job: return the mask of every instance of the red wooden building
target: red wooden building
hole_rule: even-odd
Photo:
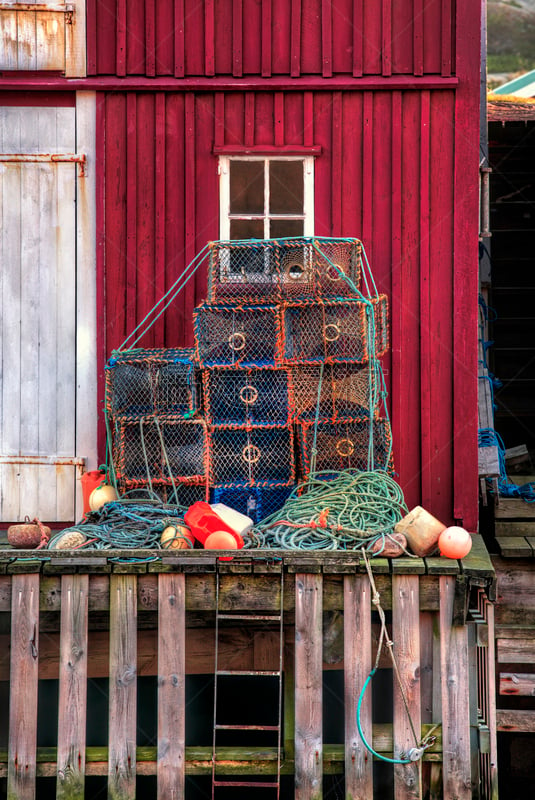
[[[102,370],[111,350],[121,343],[208,240],[232,236],[297,233],[356,236],[363,240],[379,289],[389,294],[391,309],[391,353],[387,364],[396,470],[410,506],[420,503],[443,521],[457,520],[473,531],[477,525],[477,358],[478,112],[480,3],[340,0],[334,4],[315,0],[241,0],[89,1],[68,12],[0,9],[5,35],[2,54],[3,158],[57,154],[53,162],[23,165],[26,170],[68,172],[77,213],[59,211],[59,224],[77,257],[76,286],[59,277],[61,300],[49,289],[52,306],[69,310],[47,334],[51,347],[46,375],[55,374],[65,396],[59,400],[40,385],[38,421],[28,395],[4,388],[4,431],[15,413],[19,431],[3,435],[2,456],[34,456],[40,464],[3,464],[4,486],[13,485],[13,472],[42,473],[54,458],[84,457],[89,468],[96,463],[94,420],[103,394]],[[305,183],[293,205],[255,209],[256,223],[239,224],[228,205],[229,166],[259,175],[259,162],[236,163],[252,157],[271,169],[274,181],[295,181],[303,168]],[[145,346],[189,344],[192,338],[192,307],[204,297],[206,276],[199,271],[167,316],[160,319],[143,342]],[[18,275],[29,275],[34,288],[11,313],[16,320],[35,313],[35,230],[23,220],[36,212],[29,201],[21,207],[22,233],[5,225],[4,259],[18,259]],[[21,384],[38,386],[39,358],[43,385],[43,354],[37,355],[37,333],[23,332],[7,363],[12,374],[25,376]],[[62,436],[46,435],[57,427],[75,397],[77,412]],[[59,340],[71,343],[71,370],[56,365]],[[2,513],[7,521],[22,514],[11,489]],[[72,519],[72,502],[57,500],[57,519]],[[50,30],[62,31],[63,65],[56,54],[58,37],[46,39]],[[44,123],[44,108],[58,110],[57,122]],[[78,167],[58,158],[62,151],[66,158],[87,160]],[[47,498],[54,494],[54,476],[48,476]],[[72,128],[72,143],[55,133]],[[293,158],[291,170],[279,163]],[[103,428],[98,451],[103,458]],[[43,515],[54,520],[52,507]]]
[[[105,431],[101,415],[106,361],[209,240],[307,235],[359,237],[363,242],[379,290],[390,297],[390,349],[385,358],[396,472],[409,508],[419,504],[446,523],[456,521],[475,533],[478,525],[477,380],[479,98],[481,2],[475,0],[74,0],[69,3],[0,3],[0,207],[2,254],[2,385],[0,417],[0,512],[5,523],[33,516],[62,524],[80,518],[78,473],[104,460]],[[156,796],[143,779],[158,780],[158,798],[183,797],[185,776],[215,776],[215,748],[185,746],[185,675],[214,673],[213,609],[259,616],[281,612],[280,628],[252,638],[233,622],[221,648],[237,670],[279,670],[284,656],[284,772],[298,800],[318,800],[328,775],[344,775],[346,797],[385,796],[355,727],[356,690],[370,670],[378,620],[372,617],[368,577],[358,559],[283,557],[280,565],[243,560],[226,566],[195,551],[174,562],[124,564],[81,552],[46,562],[0,561],[0,611],[12,615],[1,641],[0,682],[10,681],[9,737],[0,726],[0,776],[10,797],[35,798],[35,780],[56,776],[58,797],[83,796],[84,780],[108,778],[108,797],[133,797],[137,793]],[[439,724],[439,739],[421,767],[396,765],[389,780],[397,798],[490,796],[497,777],[491,650],[474,638],[477,624],[493,624],[487,594],[494,572],[479,536],[472,562],[418,559],[395,566],[379,558],[374,568],[401,652],[401,674],[410,689],[407,701],[417,726],[428,733]],[[200,270],[140,344],[149,348],[192,344],[192,308],[206,296],[206,275]],[[383,754],[407,746],[410,738],[400,693],[394,690],[388,723],[372,719],[371,705],[364,703],[365,730]],[[322,675],[331,668],[343,674],[344,742],[323,748]],[[157,677],[158,747],[135,748],[137,675]],[[109,678],[109,748],[86,746],[86,719],[96,711],[86,697],[87,679]],[[38,744],[39,681],[59,678],[57,741]],[[281,774],[281,754],[240,749],[224,761],[228,774]],[[323,610],[336,616],[345,608],[343,652],[329,665],[322,639]],[[470,743],[477,707],[491,727],[487,749]]]

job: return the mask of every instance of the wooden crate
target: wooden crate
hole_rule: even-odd
[[[368,575],[358,553],[291,553],[279,551],[238,552],[231,561],[220,561],[215,553],[196,551],[155,556],[153,551],[48,551],[45,560],[13,557],[12,551],[0,563],[0,610],[9,622],[0,636],[0,680],[9,682],[9,736],[7,749],[0,750],[0,776],[7,784],[7,796],[33,798],[41,778],[57,776],[57,798],[83,797],[85,776],[104,776],[110,798],[134,798],[137,776],[153,776],[157,798],[185,797],[186,776],[211,776],[212,747],[186,743],[187,674],[214,674],[214,623],[217,575],[219,582],[219,607],[224,611],[262,614],[279,610],[283,570],[284,655],[284,711],[282,773],[291,784],[290,795],[298,800],[321,798],[330,776],[336,776],[345,798],[377,798],[385,796],[356,726],[358,695],[374,663],[379,629]],[[386,613],[405,699],[419,738],[436,725],[436,741],[420,762],[403,765],[382,764],[382,774],[397,799],[422,797],[428,790],[435,798],[471,798],[478,795],[477,745],[471,742],[472,710],[482,677],[471,668],[473,621],[466,615],[472,593],[492,590],[493,570],[480,537],[475,537],[473,552],[461,562],[437,558],[373,560],[373,575],[382,608]],[[400,690],[392,675],[390,659],[383,653],[376,676],[393,684],[392,700],[373,702],[368,690],[362,705],[362,728],[379,755],[393,757],[415,745]],[[272,669],[279,653],[270,628],[249,631],[240,622],[224,629],[219,644],[235,669]],[[277,768],[277,752],[270,747],[236,747],[218,749],[218,762],[226,775],[273,775]],[[108,735],[99,746],[86,746],[87,685],[96,678],[108,678]],[[57,745],[38,747],[38,715],[42,715],[40,681],[59,681]],[[144,676],[153,676],[158,720],[153,745],[136,745],[137,720],[145,699],[136,690]],[[323,692],[324,677],[334,669],[341,675],[339,704]],[[341,742],[324,741],[323,728],[334,711],[343,733]]]

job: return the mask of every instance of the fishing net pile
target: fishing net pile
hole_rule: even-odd
[[[186,507],[200,499],[223,503],[251,517],[255,523],[272,518],[289,500],[288,512],[304,503],[307,515],[318,492],[355,491],[354,479],[361,471],[386,479],[393,471],[390,425],[385,403],[386,393],[380,359],[388,349],[388,307],[386,295],[378,293],[360,240],[352,238],[300,238],[271,240],[221,241],[210,243],[106,365],[105,407],[108,433],[109,471],[120,494],[148,491],[166,503]],[[194,348],[145,349],[135,346],[202,263],[208,266],[208,299],[193,310]],[[343,510],[330,498],[327,527],[338,528],[339,546],[350,547],[360,536],[348,532]],[[278,537],[275,526],[268,533],[258,531],[249,546],[286,546],[292,537]],[[356,532],[369,529],[361,519],[355,527]],[[380,495],[391,490],[374,483]],[[340,484],[341,473],[347,473],[349,483]]]

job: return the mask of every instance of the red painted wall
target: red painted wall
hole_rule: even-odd
[[[103,75],[111,75],[114,91],[98,93],[98,214],[99,306],[102,310],[101,365],[134,328],[209,239],[219,238],[217,151],[222,147],[321,147],[315,163],[316,234],[362,237],[379,287],[391,300],[391,350],[385,361],[390,400],[396,467],[410,507],[421,504],[445,522],[458,520],[473,531],[477,525],[477,310],[479,79],[480,4],[475,0],[381,0],[341,0],[336,3],[304,0],[88,0],[89,81],[98,88]],[[205,296],[206,274],[199,272],[143,341],[142,345],[183,345],[192,343],[192,308]],[[120,76],[154,76],[154,81],[129,86]],[[254,76],[246,90],[240,84],[241,76]],[[258,82],[277,75],[277,87]]]
[[[471,215],[463,257],[477,276],[477,204],[475,220],[471,206],[477,202],[477,160],[459,180],[463,185],[460,196],[456,182],[456,90],[376,91],[257,93],[116,93],[98,96],[105,173],[106,197],[100,220],[105,293],[106,336],[103,357],[121,343],[208,240],[219,237],[217,157],[213,154],[214,146],[254,144],[313,145],[322,147],[315,165],[316,234],[321,235],[352,235],[363,239],[379,289],[391,299],[392,348],[385,362],[390,395],[396,467],[410,507],[420,503],[441,519],[461,518],[473,528],[477,511],[475,368],[477,285],[463,269],[454,270],[457,216]],[[146,346],[191,344],[192,338],[191,310],[205,295],[206,274],[200,272],[142,342]],[[469,309],[459,324],[469,344],[461,363],[457,361],[456,292],[466,293]],[[455,418],[454,383],[460,381],[465,402]],[[455,496],[456,479],[461,484]]]
[[[318,0],[185,0],[87,0],[88,75],[204,76],[229,75],[237,77],[244,75],[331,75],[344,73],[350,75],[433,74],[452,75],[455,48],[452,21],[456,3],[452,0],[341,0],[326,2]],[[462,0],[477,7],[475,0]]]

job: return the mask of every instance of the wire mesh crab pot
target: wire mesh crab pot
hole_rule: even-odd
[[[160,482],[156,483],[147,481],[141,483],[138,481],[118,480],[118,487],[121,494],[127,493],[130,500],[136,499],[141,502],[156,496],[164,503],[183,506],[187,508],[197,501],[212,502],[212,493],[205,483],[194,483],[182,482],[179,478],[165,483]]]
[[[203,420],[188,420],[152,417],[135,420],[122,418],[115,421],[113,440],[113,458],[118,482],[131,486],[152,484],[169,485],[172,478],[179,481],[200,484],[205,480],[205,470],[207,446],[206,426]]]
[[[215,488],[230,487],[228,488],[291,486],[295,480],[295,465],[293,431],[291,427],[240,427],[220,426],[209,428],[209,484]]]
[[[214,502],[224,504],[250,517],[255,524],[281,508],[293,490],[293,486],[287,487],[261,488],[256,487],[244,488],[214,488]]]
[[[288,425],[293,402],[291,388],[290,373],[289,369],[253,369],[249,368],[220,370],[216,368],[203,371],[204,403],[206,422],[217,425],[239,424],[264,425]]]
[[[296,238],[290,239],[251,241],[225,241],[213,242],[210,246],[209,287],[209,298],[212,303],[233,300],[241,301],[274,302],[298,296],[311,297],[350,295],[359,287],[361,272],[361,242],[357,239]]]
[[[362,363],[383,355],[387,348],[385,333],[386,328],[382,327],[379,339],[374,320],[384,318],[387,313],[387,299],[385,295],[381,295],[371,301],[359,298],[316,301],[308,301],[302,300],[283,304],[283,356],[285,364],[314,363],[339,363],[343,362]]]
[[[182,415],[196,411],[197,403],[196,378],[193,360],[194,349],[140,349],[128,350],[114,354],[105,367],[105,402],[107,412],[114,416],[127,417],[136,417],[157,414],[177,414]]]
[[[221,367],[232,366],[255,367],[272,367],[281,365],[281,329],[279,309],[276,305],[204,305],[197,306],[193,314],[197,361],[201,367]]]
[[[315,433],[315,423],[299,423],[297,427],[299,454],[300,478],[307,479],[312,471],[334,473],[347,469],[355,469],[365,471],[371,469],[393,471],[393,464],[391,452],[391,429],[388,419],[379,418],[371,420],[330,422],[319,423]],[[316,451],[315,471],[313,461],[314,447]],[[370,452],[374,458],[370,460]]]
[[[295,419],[305,421],[331,421],[353,419],[364,419],[370,416],[370,404],[372,416],[377,416],[377,379],[375,370],[368,365],[345,364],[316,364],[298,365],[292,368],[294,407]]]

